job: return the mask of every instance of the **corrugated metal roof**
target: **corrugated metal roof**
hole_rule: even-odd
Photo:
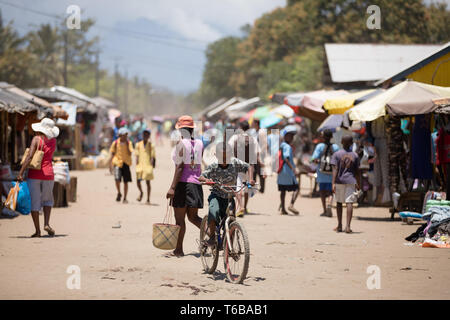
[[[113,102],[107,99],[100,96],[92,98],[93,102],[94,101],[99,105],[101,105],[107,108],[115,108],[117,107],[116,103]]]
[[[420,60],[416,60],[411,64],[407,66],[403,69],[392,72],[386,77],[376,83],[377,86],[389,80],[395,81],[400,80],[405,77],[421,68],[427,64],[437,59],[450,52],[450,42],[449,42],[442,46],[438,46],[438,49],[435,50],[426,55],[421,57]]]
[[[0,88],[0,110],[5,111],[12,113],[20,113],[22,114],[27,112],[40,111],[40,108],[36,105],[32,103],[27,101],[20,96],[3,88]]]
[[[47,88],[34,88],[32,89],[27,89],[27,92],[47,100],[51,102],[55,102],[66,101],[76,104],[81,107],[87,107],[88,103],[82,100],[76,98],[67,94],[62,93],[57,91],[52,91],[51,89]]]
[[[50,89],[50,90],[60,92],[71,96],[75,98],[86,102],[97,106],[98,105],[96,101],[95,101],[89,97],[78,91],[72,88],[68,88],[63,86],[55,86]]]
[[[325,49],[332,81],[336,83],[354,82],[361,81],[376,81],[387,77],[402,70],[426,56],[442,47],[439,45],[407,45],[385,44],[325,44]]]
[[[227,108],[226,112],[240,110],[240,111],[244,111],[248,110],[248,111],[261,101],[262,100],[258,97],[255,97],[241,102],[234,104],[228,108]]]
[[[205,115],[209,118],[210,118],[222,112],[233,104],[241,102],[247,100],[240,97],[234,97],[210,111]]]

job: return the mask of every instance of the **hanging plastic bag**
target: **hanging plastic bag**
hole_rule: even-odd
[[[30,214],[31,210],[31,197],[27,182],[21,182],[19,183],[13,182],[13,186],[17,187],[18,185],[19,189],[17,196],[16,208],[15,210],[20,213],[26,215]]]
[[[5,207],[10,210],[15,211],[16,209],[17,201],[19,190],[19,185],[14,185],[10,190],[8,194],[7,198],[4,204]]]

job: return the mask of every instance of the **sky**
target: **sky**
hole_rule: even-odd
[[[138,76],[146,79],[157,88],[167,88],[178,93],[184,94],[197,90],[201,82],[203,69],[206,61],[205,50],[208,44],[225,36],[241,36],[240,28],[246,24],[251,24],[264,13],[285,5],[286,0],[128,0],[124,1],[90,0],[0,0],[0,7],[5,21],[13,20],[15,27],[22,34],[35,28],[42,23],[49,23],[57,24],[56,19],[47,15],[58,15],[62,19],[68,16],[66,10],[71,5],[78,5],[82,10],[81,19],[94,18],[97,26],[90,32],[89,36],[100,36],[101,68],[113,71],[116,62],[120,72],[131,77]]]

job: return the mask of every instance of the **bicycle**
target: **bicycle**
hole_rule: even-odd
[[[250,189],[255,188],[248,183],[245,183],[240,187],[219,184],[217,183],[204,183],[207,185],[214,185],[228,194],[228,204],[225,217],[220,219],[216,227],[214,246],[208,245],[209,237],[209,229],[208,216],[203,217],[200,229],[200,255],[204,271],[210,275],[216,270],[219,258],[219,251],[223,249],[224,267],[228,280],[233,283],[240,284],[244,281],[248,272],[250,256],[250,248],[248,236],[246,230],[240,223],[236,221],[235,211],[234,196],[245,188]],[[243,264],[242,268],[239,268],[241,260]]]

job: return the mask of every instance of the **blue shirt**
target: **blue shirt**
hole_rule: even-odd
[[[317,168],[317,182],[320,183],[332,183],[332,174],[322,173],[320,170],[320,164]],[[325,151],[326,147],[326,143],[319,143],[316,147],[311,158],[311,161],[318,159],[322,156]],[[338,151],[339,150],[339,146],[335,144],[332,144],[332,154]]]
[[[281,151],[283,160],[284,161],[283,166],[281,171],[278,175],[277,182],[280,185],[291,185],[298,184],[295,174],[292,170],[286,163],[286,160],[290,162],[293,168],[295,168],[295,165],[293,161],[293,150],[291,146],[287,143],[283,141],[280,146]]]

